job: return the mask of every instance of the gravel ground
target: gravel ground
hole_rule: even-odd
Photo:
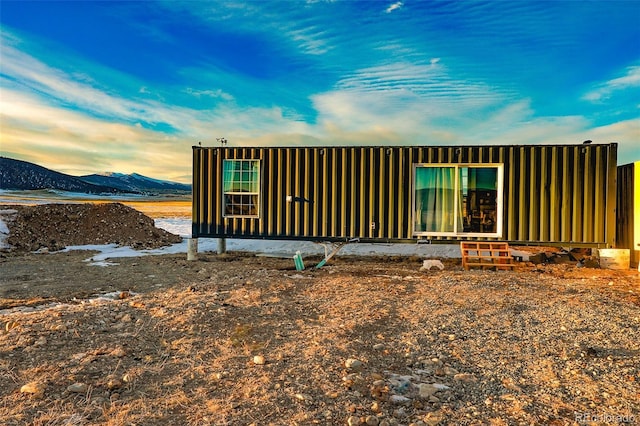
[[[241,253],[202,256],[190,263],[180,254],[114,260],[116,264],[106,267],[89,266],[87,253],[28,254],[13,251],[0,258],[0,326],[0,425],[308,425],[424,425],[638,424],[640,420],[640,282],[638,272],[579,268],[572,264],[548,265],[520,264],[515,271],[463,271],[458,260],[443,260],[445,270],[421,271],[422,258],[338,256],[322,269],[296,272],[290,259],[261,258]]]

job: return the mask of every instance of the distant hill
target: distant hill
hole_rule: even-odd
[[[0,157],[0,189],[27,190],[49,189],[96,194],[105,193],[138,193],[145,194],[164,193],[183,193],[192,191],[190,185],[149,178],[136,173],[130,174],[110,173],[81,176],[73,176],[51,170],[29,162],[4,157]]]
[[[150,178],[136,173],[131,174],[111,173],[96,174],[81,176],[79,178],[86,182],[98,185],[110,186],[121,190],[147,193],[148,192],[172,193],[187,192],[191,192],[191,185],[184,184]]]
[[[28,162],[4,157],[0,157],[0,189],[26,190],[53,189],[74,192],[79,192],[95,194],[106,193],[119,193],[126,192],[116,188],[88,183],[77,177],[54,171],[38,165]]]

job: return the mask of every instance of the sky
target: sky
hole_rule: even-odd
[[[266,1],[104,1],[0,1],[0,155],[36,163],[72,175],[109,172],[138,173],[155,178],[190,183],[193,145],[216,146],[223,137],[229,146],[480,145],[605,143],[618,142],[618,164],[640,160],[640,0],[610,1]]]

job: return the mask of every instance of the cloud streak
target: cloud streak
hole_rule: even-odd
[[[636,65],[627,68],[623,76],[619,77],[613,79],[597,85],[591,90],[583,96],[583,99],[593,102],[605,101],[618,92],[626,90],[631,90],[635,89],[636,93],[640,92],[640,66]]]
[[[404,4],[400,1],[396,2],[387,7],[388,8],[384,11],[387,13],[391,13],[402,8]]]

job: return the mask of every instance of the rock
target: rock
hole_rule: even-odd
[[[440,270],[444,270],[444,266],[440,260],[434,259],[428,259],[423,261],[423,266],[419,269],[422,271],[429,270],[433,267],[434,267]]]
[[[382,398],[384,394],[386,394],[388,390],[386,386],[386,382],[383,380],[375,380],[370,387],[370,393],[371,397],[378,399]],[[375,409],[374,412],[376,412]]]
[[[424,417],[423,422],[428,426],[435,426],[439,424],[444,418],[445,417],[441,414],[436,412],[431,412],[433,413],[429,413]]]
[[[347,420],[347,425],[350,426],[360,426],[362,423],[360,417],[354,416],[350,416]]]
[[[111,377],[107,380],[106,385],[107,389],[112,390],[119,389],[123,385],[122,381],[115,377]]]
[[[377,351],[383,350],[385,346],[383,345],[385,344],[380,343],[373,345],[373,349]]]
[[[123,323],[130,323],[132,321],[132,317],[128,314],[126,314],[119,320]]]
[[[512,378],[507,378],[502,380],[502,384],[505,388],[510,390],[513,391],[521,392],[522,390],[515,382]]]
[[[295,398],[301,401],[305,401],[310,402],[312,401],[312,398],[308,395],[300,393],[297,393],[293,396],[295,396]]]
[[[253,363],[256,365],[264,365],[266,362],[264,356],[260,355],[257,355],[253,357]]]
[[[91,400],[91,404],[97,406],[109,405],[109,401],[107,398],[103,397],[96,397]]]
[[[40,337],[34,344],[33,346],[45,346],[48,342],[46,338],[44,337]]]
[[[437,392],[451,389],[449,386],[443,384],[437,383],[430,384],[420,383],[418,386],[418,391],[420,398],[432,400],[432,398],[436,398],[433,395]]]
[[[88,385],[84,383],[75,383],[67,387],[67,391],[74,393],[86,393],[88,390]]]
[[[126,355],[126,354],[125,350],[121,347],[119,346],[112,350],[109,355],[112,356],[116,357],[121,358]]]
[[[346,360],[344,365],[348,370],[352,371],[357,372],[362,370],[363,364],[361,360],[351,358]]]
[[[450,376],[454,376],[459,373],[457,370],[451,367],[446,366],[445,368],[444,366],[444,371],[445,375]]]
[[[404,394],[410,391],[412,387],[411,381],[412,377],[410,376],[403,376],[393,375],[389,382],[391,386],[396,392]]]
[[[403,418],[404,418],[408,415],[407,414],[405,407],[402,407],[395,409],[392,414],[394,418],[392,420]]]
[[[476,377],[472,374],[468,373],[459,373],[453,376],[454,381],[458,381],[466,383],[476,382],[477,381]]]
[[[429,398],[438,391],[440,390],[431,384],[427,384],[421,383],[418,386],[418,390],[420,398],[427,399]]]
[[[371,416],[367,416],[365,420],[365,424],[368,426],[378,426],[379,424],[379,419],[375,416],[369,415]]]
[[[396,405],[401,405],[408,404],[411,400],[408,398],[402,395],[391,395],[389,398],[389,402]]]
[[[45,387],[43,384],[36,382],[31,382],[24,385],[20,388],[20,393],[24,393],[31,394],[37,397],[40,397],[44,395]]]

